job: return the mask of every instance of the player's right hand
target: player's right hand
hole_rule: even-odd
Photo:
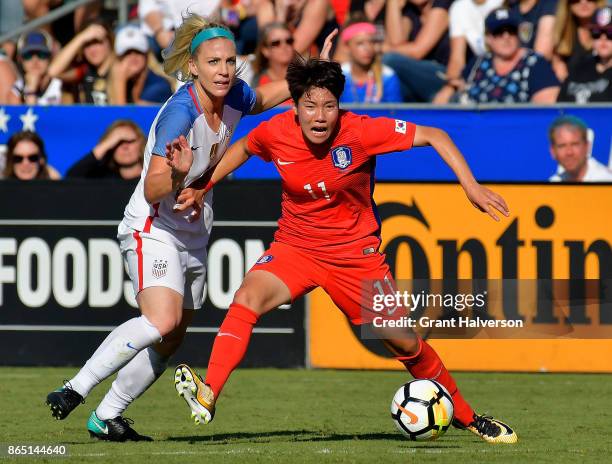
[[[184,178],[189,171],[193,163],[193,153],[185,137],[182,134],[180,137],[166,144],[166,148],[165,152],[167,165],[170,166],[173,172],[173,176],[180,176]]]

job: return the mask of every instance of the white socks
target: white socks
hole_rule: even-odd
[[[96,351],[79,372],[70,382],[72,388],[85,398],[94,386],[98,384],[120,369],[133,359],[141,350],[161,341],[162,337],[156,327],[143,315],[129,320],[114,329],[107,337]]]
[[[138,397],[145,391],[160,377],[167,367],[168,359],[164,358],[151,347],[141,351],[124,367],[119,372],[110,389],[96,410],[96,414],[99,419],[104,420],[112,419],[122,414],[132,401]]]

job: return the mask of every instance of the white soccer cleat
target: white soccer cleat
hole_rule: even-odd
[[[202,378],[191,368],[187,364],[182,364],[176,367],[175,374],[174,383],[179,396],[183,398],[191,410],[191,416],[197,426],[201,423],[207,424],[214,418],[215,410],[215,399],[211,388],[203,382]]]

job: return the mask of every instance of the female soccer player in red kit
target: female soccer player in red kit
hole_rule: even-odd
[[[373,118],[339,110],[338,101],[344,86],[344,78],[338,63],[316,60],[298,60],[289,67],[287,79],[295,108],[258,125],[250,134],[233,145],[216,168],[208,186],[200,191],[186,190],[177,198],[182,210],[192,207],[197,211],[204,192],[254,155],[275,164],[282,178],[282,213],[273,243],[248,273],[236,294],[214,342],[206,377],[204,381],[187,365],[178,365],[175,377],[176,388],[188,403],[197,422],[213,420],[216,402],[230,374],[239,364],[245,354],[253,327],[261,315],[318,287],[322,287],[353,324],[370,324],[377,313],[363,305],[364,282],[387,282],[394,286],[384,254],[380,253],[380,224],[373,199],[375,156],[431,144],[454,171],[471,203],[498,221],[497,212],[508,215],[508,209],[503,198],[477,183],[459,150],[444,131],[389,118]],[[454,380],[432,347],[408,329],[379,329],[374,329],[387,347],[415,378],[433,379],[445,386],[452,396],[455,408],[455,424],[492,443],[513,443],[517,441],[516,433],[503,422],[475,413],[459,392]],[[189,170],[191,153],[181,153],[167,161],[178,174]]]

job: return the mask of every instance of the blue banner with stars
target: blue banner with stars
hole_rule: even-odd
[[[464,154],[478,179],[485,181],[547,181],[558,167],[549,152],[548,127],[555,118],[566,113],[582,118],[593,131],[593,156],[607,166],[611,162],[612,106],[572,107],[481,109],[477,110],[424,107],[391,107],[387,109],[358,109],[354,111],[375,117],[384,116],[423,125],[439,127],[447,131]],[[154,106],[99,107],[83,105],[47,107],[7,106],[0,107],[0,149],[4,146],[13,133],[23,130],[34,130],[44,139],[50,164],[62,174],[74,163],[93,148],[108,125],[118,119],[132,119],[147,133],[160,107]],[[455,180],[452,172],[431,148],[423,148],[400,154],[379,157],[377,161],[377,180]],[[235,178],[279,178],[274,165],[253,158],[237,171]],[[242,120],[234,135],[234,140],[245,135],[260,122],[286,110],[287,107],[268,111],[260,115],[247,117]]]

